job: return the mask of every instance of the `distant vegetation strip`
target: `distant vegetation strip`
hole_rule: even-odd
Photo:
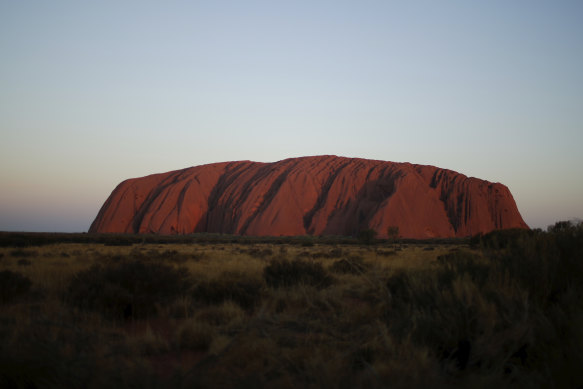
[[[127,246],[135,244],[182,244],[205,243],[270,244],[286,244],[308,246],[315,244],[373,244],[387,243],[387,239],[362,239],[362,237],[338,236],[247,236],[223,234],[202,233],[183,235],[135,234],[108,234],[86,233],[54,233],[32,232],[0,232],[0,247],[31,247],[62,243],[92,243],[116,246]],[[467,244],[470,238],[439,238],[437,239],[399,239],[399,243],[410,244]]]

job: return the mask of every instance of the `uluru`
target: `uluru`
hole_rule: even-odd
[[[521,216],[512,195],[506,186],[467,176],[450,170],[424,165],[332,156],[314,156],[288,159],[271,163],[244,161],[216,163],[126,180],[117,186],[103,205],[88,231],[96,233],[131,233],[186,234],[203,232],[261,236],[328,235],[354,235],[365,229],[374,229],[382,237],[386,236],[388,227],[397,226],[401,236],[407,238],[431,238],[464,237],[499,229],[528,228]]]

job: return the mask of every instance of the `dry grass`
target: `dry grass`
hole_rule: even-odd
[[[575,271],[564,271],[533,242],[523,241],[518,252],[536,256],[543,269],[564,278],[564,288],[535,272],[524,278],[514,263],[530,263],[507,260],[510,251],[488,247],[472,249],[462,245],[432,245],[410,244],[397,250],[392,246],[325,245],[250,244],[136,244],[132,246],[108,246],[97,244],[56,244],[24,249],[0,248],[0,271],[9,270],[30,279],[32,287],[23,297],[3,305],[0,314],[0,387],[304,387],[490,387],[575,386],[583,384],[583,378],[576,367],[583,361],[583,319],[580,288]],[[104,304],[71,303],[68,293],[76,278],[90,269],[123,269],[122,263],[144,263],[144,274],[160,265],[174,269],[186,268],[188,278],[180,294],[152,295],[148,315],[112,316]],[[280,267],[277,277],[286,277],[285,271],[292,271],[295,282],[274,285],[266,269],[285,260],[300,267]],[[123,288],[110,279],[102,282],[112,305],[128,299]],[[314,271],[328,281],[311,284]],[[140,293],[141,286],[130,283],[131,293]]]

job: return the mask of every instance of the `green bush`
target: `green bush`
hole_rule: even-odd
[[[81,309],[96,311],[111,319],[136,319],[156,316],[159,307],[170,303],[179,297],[188,294],[192,284],[188,271],[184,268],[177,269],[165,264],[131,261],[118,264],[112,263],[106,266],[95,265],[88,269],[77,274],[70,283],[64,297],[66,302]]]
[[[28,293],[32,285],[32,283],[29,278],[19,273],[8,270],[0,271],[0,304],[12,303]]]
[[[277,288],[284,287],[288,287],[300,284],[310,285],[319,288],[323,288],[329,286],[332,280],[320,263],[307,261],[300,259],[296,259],[291,261],[286,259],[272,260],[269,265],[264,268],[263,277],[265,281],[269,286]]]

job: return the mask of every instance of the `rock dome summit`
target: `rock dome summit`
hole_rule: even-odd
[[[126,180],[119,184],[105,202],[88,231],[96,233],[133,233],[184,234],[204,232],[262,236],[324,235],[354,235],[364,229],[375,229],[381,237],[385,237],[389,226],[398,226],[401,237],[412,238],[464,237],[498,229],[527,228],[507,187],[503,185],[465,176],[456,172],[431,166],[332,156],[315,156],[289,159],[271,163],[244,161],[216,163]]]

